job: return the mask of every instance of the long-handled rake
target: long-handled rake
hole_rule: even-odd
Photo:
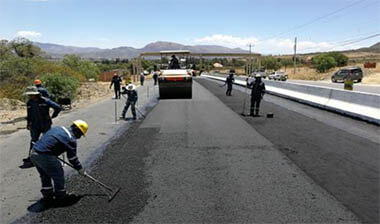
[[[114,199],[117,194],[121,189],[119,186],[117,189],[113,189],[100,181],[90,175],[86,173],[83,175],[99,185],[100,186],[109,191],[110,191],[110,194],[108,196],[108,202],[109,202]],[[57,158],[57,159],[74,169],[74,167],[69,163],[63,160],[58,157]]]
[[[245,86],[245,92],[244,96],[243,109],[241,115],[243,116],[247,116],[249,115],[245,114],[246,102],[247,96],[247,92],[248,80],[247,83]]]

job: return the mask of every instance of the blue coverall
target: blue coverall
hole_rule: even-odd
[[[41,134],[49,130],[52,124],[52,118],[56,117],[62,109],[61,106],[49,99],[44,97],[40,97],[39,99],[35,100],[28,100],[27,105],[27,125],[30,131],[31,138],[30,149],[31,149],[33,145],[39,138]],[[51,117],[49,111],[52,107],[54,111]]]
[[[46,98],[49,98],[50,100],[51,97],[48,91],[43,87],[41,86],[43,85],[36,85],[36,86],[38,90],[38,91],[41,95],[42,96]]]
[[[232,88],[233,84],[235,80],[232,73],[226,78],[225,84],[226,82],[227,86],[226,96],[227,94],[227,96],[231,96]]]
[[[66,152],[69,161],[77,171],[83,168],[77,157],[77,141],[71,128],[67,128],[62,126],[55,126],[45,133],[41,139],[34,144],[31,154],[31,160],[35,166],[40,175],[42,185],[41,192],[44,197],[51,198],[54,194],[57,198],[66,194],[65,186],[64,171],[60,163],[56,157],[65,152]],[[52,179],[54,183],[54,190],[53,192]]]
[[[128,110],[129,106],[131,106],[132,114],[134,119],[136,119],[136,112],[135,105],[138,99],[137,91],[135,90],[131,90],[123,89],[125,90],[121,93],[123,94],[127,94],[128,96],[128,98],[125,106],[122,112],[122,118],[125,118],[125,116]]]
[[[259,114],[260,106],[261,98],[262,100],[264,93],[265,95],[265,84],[261,81],[255,80],[249,84],[249,87],[252,88],[251,95],[251,101],[250,114],[253,115],[257,115]]]

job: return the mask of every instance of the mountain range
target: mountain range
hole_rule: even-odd
[[[47,43],[34,42],[35,45],[39,47],[49,55],[54,58],[60,58],[67,54],[76,54],[84,58],[88,58],[99,59],[105,58],[109,59],[116,58],[128,58],[128,59],[136,57],[143,52],[154,52],[168,50],[188,50],[195,53],[201,53],[199,52],[208,53],[247,53],[249,52],[240,48],[229,48],[221,46],[215,45],[184,45],[176,43],[170,42],[160,41],[148,44],[142,48],[125,47],[126,46],[109,49],[104,49],[93,47],[78,47]]]

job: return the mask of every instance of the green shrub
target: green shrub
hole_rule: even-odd
[[[327,54],[322,54],[312,58],[312,63],[317,71],[321,73],[328,71],[328,70],[337,66],[337,62],[335,61],[334,57],[330,56]]]
[[[60,98],[69,98],[73,100],[74,99],[76,95],[77,89],[79,86],[79,81],[76,79],[72,77],[60,74],[61,73],[48,73],[40,77],[42,81],[43,82],[45,87],[47,88],[51,95],[53,100],[56,101]]]

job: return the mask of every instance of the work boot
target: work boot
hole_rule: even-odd
[[[125,117],[124,116],[120,116],[120,120],[125,120]]]
[[[81,198],[82,197],[74,194],[64,193],[66,194],[60,195],[56,195],[54,202],[54,205],[57,207],[61,207],[70,206],[78,202]]]
[[[135,120],[137,119],[135,115],[132,119]]]
[[[54,203],[54,199],[53,196],[46,197],[44,196],[43,198],[39,200],[39,202],[43,207],[48,208],[48,207],[52,207]]]
[[[19,168],[24,169],[31,168],[35,166],[30,160],[29,158],[29,160],[25,160],[23,161],[24,163],[20,166],[19,167]]]

